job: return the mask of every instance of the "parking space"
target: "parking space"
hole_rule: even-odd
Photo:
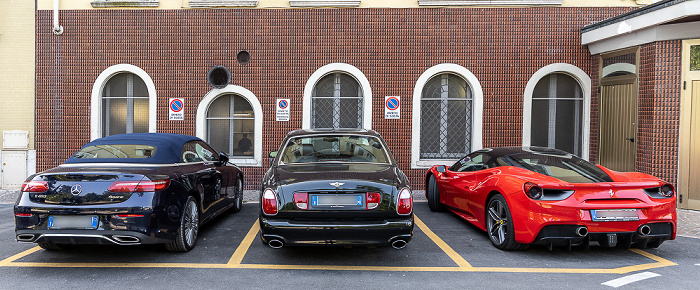
[[[536,246],[521,252],[506,252],[495,249],[481,230],[449,213],[434,213],[429,211],[425,203],[417,202],[415,207],[416,223],[414,238],[405,249],[398,250],[388,247],[287,247],[280,249],[273,249],[261,243],[258,236],[257,211],[256,204],[246,204],[243,211],[237,214],[229,214],[202,228],[197,246],[193,251],[182,254],[173,254],[156,245],[123,247],[117,246],[77,246],[68,251],[56,252],[45,251],[33,246],[6,241],[14,253],[2,248],[6,258],[0,262],[1,267],[93,267],[212,268],[317,270],[468,272],[592,273],[620,274],[676,265],[676,263],[651,253],[653,251],[625,250],[594,247],[587,251],[576,248],[571,251],[558,247],[552,251]]]

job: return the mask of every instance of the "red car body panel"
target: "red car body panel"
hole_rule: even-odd
[[[503,195],[511,211],[515,240],[520,243],[532,243],[544,226],[562,224],[587,226],[589,233],[635,232],[641,225],[658,222],[672,223],[672,240],[676,235],[676,196],[660,199],[652,198],[641,189],[663,186],[666,182],[650,175],[633,172],[629,173],[615,172],[599,166],[604,171],[611,177],[614,182],[586,183],[570,183],[522,168],[511,166],[504,166],[469,172],[455,172],[448,169],[443,173],[437,171],[434,165],[426,174],[426,181],[432,175],[436,177],[441,201],[451,211],[480,228],[486,231],[486,216],[485,209],[488,199],[496,193]],[[526,182],[533,182],[545,189],[575,190],[571,196],[562,200],[533,200],[525,194],[523,187]],[[599,209],[638,209],[639,221],[592,221],[591,211]]]

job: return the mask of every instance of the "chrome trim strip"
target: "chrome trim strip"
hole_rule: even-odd
[[[101,238],[118,245],[138,245],[142,243],[140,242],[134,242],[122,243],[115,240],[107,237],[103,235],[78,234],[77,234],[40,234],[35,240],[39,240],[45,237],[65,237],[86,238]]]

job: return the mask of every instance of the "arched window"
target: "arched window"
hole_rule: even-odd
[[[311,128],[316,129],[336,129],[340,128],[347,129],[359,129],[363,128],[363,97],[362,90],[359,84],[353,77],[343,73],[332,73],[321,78],[314,88],[312,96],[311,109]]]
[[[105,85],[101,96],[103,117],[102,127],[103,137],[117,134],[130,133],[144,133],[148,132],[148,128],[149,112],[148,113],[149,99],[148,92],[145,83],[137,76],[131,73],[120,73],[110,78]]]
[[[423,89],[421,100],[421,118],[420,159],[459,159],[471,151],[472,114],[473,106],[472,92],[465,80],[454,74],[444,73],[435,76],[428,81]]]
[[[418,79],[414,88],[413,99],[411,158],[411,168],[427,168],[433,165],[446,164],[455,162],[469,153],[482,148],[482,128],[483,92],[479,81],[469,70],[462,66],[450,63],[442,63],[434,66],[426,70]]]
[[[217,152],[225,152],[229,154],[231,162],[240,166],[262,166],[262,107],[256,96],[251,91],[239,86],[229,85],[220,89],[214,89],[207,93],[197,107],[196,118],[196,136],[208,142]]]
[[[244,98],[238,95],[230,94],[226,94],[220,96],[211,103],[207,112],[206,123],[206,141],[216,150],[220,152],[226,152],[232,157],[246,157],[253,158],[254,154],[253,149],[253,141],[255,136],[254,123],[254,115],[253,110],[249,102]]]
[[[323,66],[314,72],[307,81],[304,89],[302,109],[302,129],[308,129],[371,129],[372,117],[372,93],[369,82],[363,73],[354,66],[343,63],[332,63]]]
[[[527,84],[525,91],[525,99],[523,109],[523,146],[539,146],[559,149],[587,159],[588,152],[590,90],[590,79],[585,72],[570,64],[557,63],[544,67],[536,72]]]

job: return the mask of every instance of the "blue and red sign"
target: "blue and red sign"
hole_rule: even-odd
[[[183,109],[184,105],[181,99],[173,99],[170,103],[170,109],[174,112],[179,112]]]
[[[398,109],[400,105],[400,101],[399,100],[397,97],[390,97],[386,99],[386,108],[390,110],[394,110]]]
[[[385,119],[400,119],[400,96],[385,96]]]
[[[287,108],[289,104],[287,100],[285,99],[281,99],[280,101],[279,99],[278,105],[280,109],[285,109]]]

